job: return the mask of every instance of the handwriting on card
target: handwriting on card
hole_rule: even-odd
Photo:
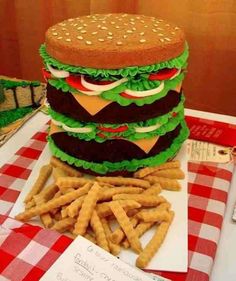
[[[72,281],[76,280],[85,281],[118,281],[122,280],[131,281],[140,281],[161,280],[165,280],[160,277],[153,278],[142,271],[127,264],[118,259],[94,244],[79,235],[70,245],[66,250],[45,274],[41,279],[43,281]]]

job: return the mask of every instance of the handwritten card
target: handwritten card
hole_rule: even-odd
[[[77,280],[84,281],[118,281],[122,280],[129,281],[149,281],[154,280],[161,281],[168,280],[157,276],[152,276],[123,262],[81,236],[78,236],[52,266],[43,276],[40,280],[45,281],[73,281]]]

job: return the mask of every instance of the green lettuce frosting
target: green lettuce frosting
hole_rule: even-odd
[[[32,85],[33,86],[40,86],[40,82],[36,81],[18,81],[10,80],[0,79],[0,83],[4,89],[10,89],[16,87],[24,87]]]
[[[114,163],[106,161],[99,163],[89,162],[84,160],[78,159],[64,152],[57,147],[53,140],[50,136],[48,138],[49,146],[53,155],[66,162],[71,165],[75,165],[77,167],[81,167],[84,169],[88,169],[95,172],[99,174],[105,174],[109,172],[119,171],[122,170],[126,170],[131,172],[145,166],[152,166],[159,165],[165,162],[169,159],[175,156],[178,151],[181,147],[182,143],[186,140],[189,134],[189,131],[184,120],[180,123],[182,127],[178,136],[173,141],[170,147],[158,154],[154,156],[142,159],[134,159],[130,161],[126,160],[119,162],[114,162]]]
[[[189,53],[187,41],[186,43],[185,50],[181,55],[177,57],[167,61],[155,64],[144,66],[132,66],[124,68],[118,69],[98,69],[83,67],[64,64],[60,62],[52,57],[47,53],[45,44],[42,44],[39,50],[39,52],[44,61],[45,65],[47,63],[60,70],[64,70],[73,73],[85,74],[94,77],[101,77],[108,78],[112,76],[130,77],[134,77],[138,74],[155,72],[161,69],[166,68],[183,68],[187,61]]]
[[[2,128],[10,124],[15,121],[24,117],[28,114],[32,112],[33,110],[33,108],[31,107],[21,107],[23,108],[18,108],[6,111],[0,112],[0,128]]]

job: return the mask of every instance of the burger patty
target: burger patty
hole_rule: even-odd
[[[96,114],[91,116],[76,100],[71,93],[67,92],[65,94],[62,90],[58,90],[49,84],[47,86],[47,98],[50,105],[53,110],[57,112],[65,115],[79,121],[88,122],[118,124],[136,122],[145,121],[149,119],[157,117],[165,114],[169,112],[180,103],[181,98],[181,94],[177,92],[172,90],[168,92],[166,96],[152,103],[141,106],[134,104],[127,106],[122,106],[115,102],[111,103]]]
[[[124,160],[141,159],[153,156],[168,148],[172,143],[173,139],[177,137],[181,129],[181,125],[178,125],[174,130],[169,132],[162,136],[160,136],[158,140],[149,153],[146,153],[136,145],[131,142],[124,140],[119,139],[113,140],[108,140],[102,143],[99,143],[95,141],[86,141],[70,136],[66,133],[62,132],[55,133],[51,135],[51,136],[57,147],[66,153],[76,158],[90,162],[101,163],[104,161],[115,162],[119,162]]]

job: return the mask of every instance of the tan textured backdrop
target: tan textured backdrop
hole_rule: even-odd
[[[87,0],[0,0],[0,74],[8,75],[26,79],[41,79],[41,70],[42,63],[38,54],[39,45],[44,41],[44,33],[49,26],[66,18],[93,13],[120,12],[137,13],[161,17],[172,21],[185,29],[190,46],[191,56],[189,62],[189,71],[183,86],[187,97],[187,106],[192,108],[221,113],[236,115],[236,0],[230,0],[159,0]]]

